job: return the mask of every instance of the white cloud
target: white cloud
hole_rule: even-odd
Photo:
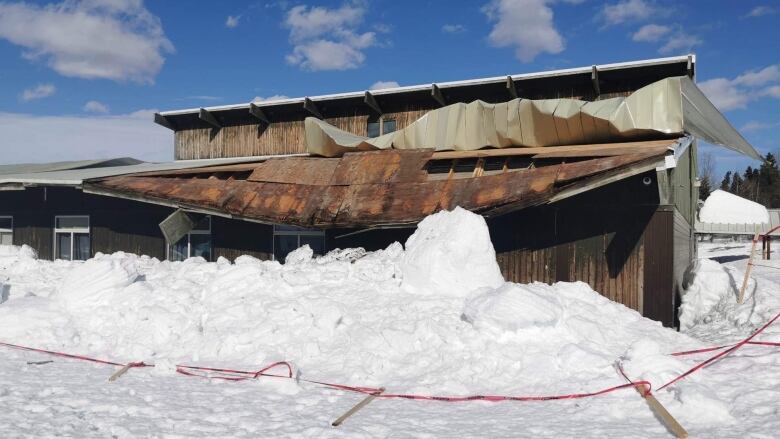
[[[95,78],[144,83],[152,83],[164,63],[163,53],[173,52],[173,46],[165,36],[159,19],[144,8],[142,0],[65,0],[60,3],[39,6],[21,2],[13,3],[0,3],[0,37],[24,48],[23,57],[29,60],[46,62],[49,67],[64,76],[91,79]]]
[[[557,54],[564,50],[564,40],[555,27],[553,21],[553,12],[544,0],[494,0],[483,7],[483,11],[491,21],[495,22],[489,37],[490,42],[496,47],[514,47],[516,57],[522,61],[529,62],[541,53]]]
[[[293,45],[292,53],[286,55],[286,62],[296,65],[308,70],[343,70],[359,67],[365,60],[364,50],[376,44],[376,34],[372,32],[358,32],[358,27],[363,23],[366,10],[363,2],[345,3],[340,8],[313,7],[302,5],[289,9],[284,25],[290,30],[290,41]]]
[[[191,100],[212,101],[218,101],[223,99],[223,98],[219,96],[207,95],[189,95],[182,99]]]
[[[449,33],[451,34],[464,32],[466,29],[464,25],[460,24],[446,24],[442,26],[441,31],[445,33]]]
[[[99,114],[105,114],[109,113],[109,107],[101,102],[95,100],[87,101],[83,107],[83,111],[85,112]]]
[[[773,14],[777,11],[773,7],[769,6],[761,5],[763,6],[757,6],[750,10],[744,17],[744,18],[764,16],[765,15]]]
[[[607,25],[614,25],[628,22],[641,21],[649,18],[656,13],[656,8],[643,0],[622,0],[614,4],[605,4],[602,9],[601,14],[602,18]]]
[[[780,122],[776,122],[770,123],[755,121],[749,121],[743,125],[740,129],[740,131],[747,132],[751,132],[758,131],[775,127],[780,126]]]
[[[278,95],[274,95],[266,97],[257,96],[252,99],[252,102],[265,102],[281,100],[289,99],[289,97],[285,95],[281,95],[277,94]]]
[[[766,84],[780,80],[780,66],[776,65],[772,65],[759,70],[754,70],[748,71],[740,75],[734,80],[735,84],[754,87],[766,85]]]
[[[749,94],[744,91],[739,89],[732,81],[725,78],[717,78],[704,81],[699,83],[698,86],[713,103],[717,107],[722,111],[727,111],[739,108],[746,108],[747,104],[751,98]]]
[[[636,32],[632,36],[632,40],[636,42],[657,42],[663,37],[671,31],[671,28],[668,26],[653,24],[648,24],[643,26]]]
[[[240,16],[235,16],[229,15],[226,20],[225,25],[228,28],[234,28],[238,26],[239,24]]]
[[[398,82],[394,81],[378,81],[376,82],[370,86],[369,90],[374,90],[390,88],[396,88],[400,86]]]
[[[780,99],[780,85],[773,85],[773,83],[780,82],[780,65],[771,65],[761,69],[747,71],[733,79],[723,78],[715,78],[697,84],[721,111],[726,111],[739,108],[746,108],[749,102],[765,97],[771,97]]]
[[[0,155],[5,163],[46,162],[56,161],[122,157],[129,156],[148,161],[168,161],[173,159],[173,132],[154,123],[152,118],[153,110],[141,110],[130,114],[118,116],[42,116],[14,113],[0,113],[0,129],[3,133],[0,143]]]
[[[680,31],[670,36],[664,45],[658,49],[659,53],[664,54],[668,54],[674,52],[686,52],[691,51],[693,47],[702,44],[703,41],[697,36],[688,34],[682,31]]]
[[[25,102],[45,98],[51,96],[56,93],[56,87],[51,84],[40,84],[32,88],[26,89],[20,94],[20,99]]]

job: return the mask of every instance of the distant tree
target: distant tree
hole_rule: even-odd
[[[780,207],[780,170],[775,156],[771,153],[767,153],[764,161],[760,167],[757,182],[759,190],[758,202],[770,208]]]
[[[729,191],[731,186],[731,171],[727,171],[721,183],[720,188],[720,189],[725,191]]]
[[[750,166],[748,166],[744,173],[742,186],[741,186],[737,195],[750,200],[757,201],[759,197],[759,189],[760,185],[759,180],[760,173],[758,169],[754,169]]]
[[[711,152],[705,152],[700,155],[699,162],[699,178],[700,182],[699,191],[699,199],[705,200],[713,190],[715,166],[715,162],[714,157]]]
[[[733,172],[730,186],[728,191],[734,194],[740,194],[743,186],[744,180],[738,172]]]

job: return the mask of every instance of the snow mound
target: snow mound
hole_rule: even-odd
[[[60,301],[65,307],[75,311],[83,311],[90,310],[95,306],[100,304],[113,294],[133,283],[138,276],[138,272],[135,263],[137,257],[125,255],[122,251],[111,255],[105,255],[99,254],[94,258],[87,261],[71,270],[63,280],[54,298]]]
[[[762,205],[722,190],[715,190],[709,195],[699,213],[699,220],[704,223],[737,224],[762,224],[769,223],[769,215],[767,209]]]
[[[497,262],[485,219],[457,206],[453,211],[443,211],[429,216],[419,223],[416,232],[408,238],[405,247],[406,251],[401,263],[401,270],[403,274],[403,288],[418,294],[464,297],[473,290],[483,287],[499,287],[504,281]]]
[[[557,297],[549,292],[547,286],[542,284],[524,285],[507,283],[496,289],[488,289],[475,295],[466,301],[463,316],[466,321],[473,324],[478,329],[500,332],[517,332],[521,330],[537,327],[553,327],[559,323],[563,315],[563,308]]]

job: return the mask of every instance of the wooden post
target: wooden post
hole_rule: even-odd
[[[364,407],[372,401],[379,395],[384,392],[385,388],[380,388],[375,392],[370,394],[356,405],[349,410],[332,423],[332,426],[336,427],[342,424],[345,420]]]
[[[116,380],[128,371],[128,370],[136,365],[132,363],[128,363],[121,368],[116,372],[109,377],[108,382],[112,382]]]
[[[768,235],[766,237],[766,260],[770,260],[771,258],[771,237],[772,236]]]
[[[759,235],[760,234],[756,233],[753,239],[749,256],[741,289],[740,288],[738,299],[738,304],[742,304],[744,300],[744,294],[748,284],[750,274],[752,270],[753,263],[752,262],[754,253],[757,243]]]
[[[688,433],[666,409],[652,394],[649,387],[643,383],[638,383],[634,385],[635,390],[646,400],[651,409],[661,420],[668,429],[679,438],[684,439],[688,437]],[[616,363],[616,367],[618,371],[629,383],[634,384],[634,383],[624,372],[620,363]]]

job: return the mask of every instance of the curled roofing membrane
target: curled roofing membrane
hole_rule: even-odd
[[[431,111],[403,129],[373,138],[364,137],[347,132],[316,118],[307,118],[305,122],[307,151],[312,154],[329,157],[339,156],[348,151],[386,149],[423,149],[467,151],[485,148],[536,147],[646,140],[677,137],[688,134],[758,159],[760,155],[732,126],[687,76],[663,79],[639,89],[628,96],[589,102],[575,99],[552,99],[534,100],[517,98],[504,103],[492,104],[478,100],[467,104],[457,103]]]

